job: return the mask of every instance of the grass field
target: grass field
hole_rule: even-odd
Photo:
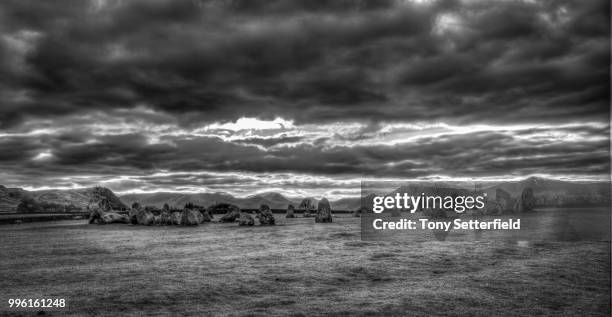
[[[170,314],[201,315],[399,315],[422,316],[472,315],[481,316],[520,315],[610,316],[610,242],[555,242],[469,241],[443,242],[428,240],[417,242],[366,242],[359,240],[359,218],[337,217],[332,224],[315,224],[313,218],[278,219],[279,225],[272,227],[239,227],[235,224],[210,223],[197,227],[148,227],[124,225],[86,225],[84,220],[0,226],[0,264],[2,307],[6,307],[6,297],[62,297],[68,300],[68,313],[76,315]]]

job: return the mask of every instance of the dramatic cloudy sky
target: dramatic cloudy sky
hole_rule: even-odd
[[[511,1],[471,0],[456,1],[394,0],[387,1],[345,0],[323,1],[255,0],[33,1],[0,1],[0,183],[24,188],[63,188],[104,185],[118,192],[175,191],[225,191],[240,195],[263,191],[336,196],[356,194],[361,179],[504,179],[535,175],[577,180],[605,179],[609,177],[610,104],[609,100],[610,4],[608,0]]]

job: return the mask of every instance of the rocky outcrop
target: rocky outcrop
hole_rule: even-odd
[[[247,213],[245,212],[241,212],[239,218],[238,217],[238,222],[239,226],[253,226],[255,223],[255,221],[253,217]]]
[[[331,205],[330,207],[329,201],[325,198],[324,198],[319,201],[317,208],[317,212],[315,216],[315,222],[318,223],[325,223],[332,222]]]
[[[220,218],[220,222],[233,222],[240,217],[240,208],[234,205],[229,205],[228,203],[227,213]]]
[[[273,215],[269,206],[264,204],[260,206],[257,217],[260,223],[260,225],[275,225],[275,219]]]
[[[289,204],[287,208],[287,212],[286,213],[285,218],[293,218],[295,217],[294,212],[294,206],[290,204]]]

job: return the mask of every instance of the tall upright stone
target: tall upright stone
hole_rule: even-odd
[[[273,215],[269,206],[264,204],[260,206],[257,217],[259,219],[260,225],[275,225],[275,219]]]
[[[284,217],[289,218],[293,218],[295,217],[294,212],[294,206],[291,204],[289,204],[287,208],[286,216]]]
[[[331,207],[329,201],[325,198],[324,198],[319,201],[317,208],[317,211],[315,217],[315,222],[318,223],[325,223],[332,222],[332,218]]]
[[[181,224],[187,226],[196,226],[200,224],[201,222],[201,214],[199,211],[192,209],[185,208],[182,212],[181,219]]]
[[[499,188],[497,189],[496,190],[496,201],[500,208],[502,212],[514,212],[515,201],[508,192],[500,188]]]
[[[536,204],[536,200],[533,193],[533,189],[529,187],[525,187],[521,193],[521,195],[517,200],[516,204],[515,211],[520,213],[525,212],[529,212],[533,210]]]

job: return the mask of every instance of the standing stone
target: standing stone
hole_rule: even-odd
[[[252,216],[245,212],[240,212],[240,215],[238,219],[239,226],[253,226],[255,222]]]
[[[511,196],[509,193],[502,189],[498,188],[497,190],[496,188],[496,201],[500,208],[502,212],[514,212],[515,210],[515,201]]]
[[[171,213],[172,224],[176,225],[180,225],[182,220],[182,213],[177,211]]]
[[[294,212],[294,207],[291,203],[290,205],[289,203],[286,214],[286,218],[293,218],[295,217]]]
[[[144,209],[140,209],[137,215],[137,220],[138,224],[142,225],[146,225],[148,226],[153,225],[155,221],[155,217],[151,211]]]
[[[173,224],[172,215],[169,211],[163,210],[161,213],[161,225],[171,225]]]
[[[211,222],[212,220],[211,214],[206,210],[204,209],[199,211],[201,215],[201,223],[207,222]]]
[[[181,219],[181,223],[182,225],[191,226],[196,226],[200,224],[201,215],[198,211],[191,209],[184,209],[182,212]]]
[[[523,189],[521,196],[517,199],[515,207],[515,212],[521,213],[524,212],[528,212],[533,210],[536,204],[536,200],[533,193],[533,189],[529,187]]]
[[[332,222],[331,206],[326,198],[324,198],[319,201],[317,209],[317,212],[315,216],[315,222],[318,223],[323,223]]]
[[[258,216],[257,216],[260,222],[260,225],[275,225],[275,219],[268,205],[263,204],[260,207]]]
[[[133,203],[133,208],[129,210],[128,215],[129,219],[131,224],[135,225],[139,223],[138,222],[137,216],[141,208],[139,204],[135,203],[134,205]],[[137,206],[134,206],[135,205]]]
[[[103,224],[102,217],[103,212],[98,208],[94,207],[95,208],[92,208],[89,215],[88,222],[90,224]]]

